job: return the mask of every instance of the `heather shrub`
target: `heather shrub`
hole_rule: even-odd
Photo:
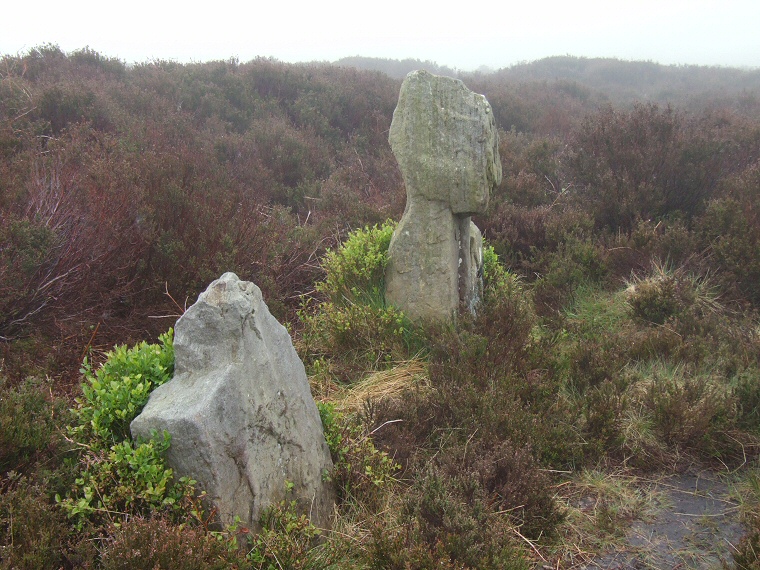
[[[375,421],[394,419],[402,421],[384,427],[375,438],[393,455],[406,456],[406,477],[413,473],[419,478],[429,464],[452,479],[477,483],[491,505],[497,505],[499,510],[511,510],[513,524],[521,525],[523,532],[550,534],[561,518],[539,470],[540,461],[559,466],[576,459],[580,443],[570,424],[569,411],[556,403],[556,388],[550,379],[528,374],[527,379],[521,369],[522,358],[519,354],[507,359],[509,347],[504,351],[498,346],[507,339],[493,341],[473,333],[452,333],[438,335],[431,354],[430,381],[432,389],[423,393],[411,391],[400,401],[388,404]],[[435,460],[429,459],[427,450],[435,450]]]
[[[615,110],[611,106],[588,117],[576,134],[571,155],[568,162],[574,180],[582,191],[578,198],[593,212],[596,228],[607,228],[613,231],[630,232],[637,220],[657,219],[674,214],[690,217],[699,213],[714,191],[720,171],[716,144],[702,135],[685,116],[669,107],[662,109],[652,104],[635,104],[631,110]]]
[[[630,282],[627,291],[627,300],[630,310],[631,316],[647,323],[662,325],[669,321],[679,319],[681,328],[693,327],[694,322],[721,311],[722,307],[718,301],[718,293],[709,280],[689,273],[683,268],[676,268],[660,263],[653,263],[650,275],[646,277],[634,277]]]
[[[125,169],[118,144],[112,135],[95,131],[90,124],[77,124],[65,130],[60,137],[48,140],[45,145],[29,143],[12,162],[15,197],[0,205],[0,215],[9,222],[0,229],[0,238],[10,244],[0,255],[0,336],[8,338],[20,337],[43,328],[67,331],[66,337],[79,333],[79,326],[69,323],[86,323],[105,314],[128,315],[135,292],[134,281],[139,273],[145,245],[141,229],[134,221],[140,205],[139,193],[128,184],[129,176],[124,172],[124,180],[114,180]]]
[[[751,432],[760,433],[760,372],[755,368],[748,368],[740,371],[732,380],[733,392],[733,396],[736,403],[737,425],[741,428]]]
[[[37,285],[36,274],[44,270],[56,241],[54,232],[44,225],[27,219],[8,216],[0,229],[0,241],[5,245],[0,252],[0,292],[2,292],[0,304],[0,333],[5,337],[16,331],[19,327],[37,307],[34,306],[35,294],[31,289]]]
[[[52,504],[43,489],[24,478],[14,484],[5,478],[2,482],[4,487],[12,484],[12,489],[5,488],[0,496],[0,567],[4,570],[57,570],[63,567],[72,559],[76,559],[69,544],[73,537],[72,528],[67,525],[64,514]]]
[[[539,266],[544,268],[543,273],[537,281],[534,288],[534,295],[539,312],[543,314],[558,309],[568,301],[574,289],[581,286],[596,285],[603,282],[608,272],[606,265],[604,250],[590,239],[567,235],[555,251],[544,252],[539,261]]]
[[[112,529],[112,534],[102,545],[100,567],[104,570],[153,570],[157,568],[164,570],[223,570],[231,567],[236,561],[236,553],[230,553],[224,543],[202,529],[174,523],[166,518],[157,516],[150,518],[135,517]]]
[[[476,483],[463,478],[440,475],[431,469],[422,474],[403,497],[403,505],[395,525],[379,524],[373,528],[369,551],[373,567],[399,569],[412,567],[422,569],[444,568],[452,570],[462,568],[485,569],[525,569],[529,567],[523,552],[515,539],[510,520],[492,509],[488,497]]]
[[[497,442],[481,439],[464,448],[452,449],[442,461],[441,471],[447,472],[453,477],[472,477],[489,497],[490,507],[499,512],[509,513],[508,518],[525,536],[537,539],[541,537],[552,538],[557,527],[565,517],[555,502],[548,477],[542,471],[534,456],[531,444],[523,445],[508,440]]]
[[[652,419],[663,441],[668,444],[693,449],[709,456],[713,454],[728,456],[734,451],[721,437],[721,432],[728,427],[731,416],[731,402],[719,379],[703,374],[694,374],[678,369],[654,366],[649,371],[645,380],[639,381],[640,401]]]
[[[747,190],[747,195],[738,199],[729,195],[710,202],[704,215],[699,219],[698,230],[702,247],[709,248],[711,265],[716,269],[716,278],[720,280],[723,288],[739,299],[745,298],[756,304],[760,301],[760,289],[757,285],[760,281],[760,221],[756,204],[757,200],[756,189],[758,184],[760,168],[754,167],[742,182],[735,184],[755,188],[754,194]]]
[[[59,440],[58,429],[67,419],[66,411],[62,402],[52,398],[49,383],[35,379],[29,379],[14,387],[0,386],[0,476],[9,471],[20,472],[27,472],[36,461],[54,452]]]

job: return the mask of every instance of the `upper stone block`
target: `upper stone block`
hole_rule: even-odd
[[[447,202],[453,214],[470,215],[484,212],[488,205],[491,190],[501,181],[502,172],[498,152],[498,137],[492,110],[486,98],[469,90],[461,81],[452,78],[436,76],[424,71],[416,71],[409,74],[403,82],[390,130],[389,141],[400,167],[406,185],[408,200],[418,198]]]

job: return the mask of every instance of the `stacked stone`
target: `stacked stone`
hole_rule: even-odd
[[[470,91],[460,80],[432,75],[424,71],[415,71],[404,80],[390,130],[389,141],[400,168],[406,186],[407,200],[405,211],[391,242],[386,277],[386,301],[402,309],[411,319],[438,322],[453,322],[461,308],[474,313],[482,293],[482,236],[470,216],[486,211],[491,191],[501,180],[501,166],[498,153],[498,136],[492,111],[485,97]]]

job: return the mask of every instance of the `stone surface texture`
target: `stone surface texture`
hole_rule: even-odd
[[[177,323],[175,330],[175,370],[173,379],[154,391],[143,411],[130,425],[133,438],[150,439],[152,430],[169,432],[173,438],[166,459],[177,477],[190,476],[206,491],[209,506],[215,508],[221,523],[231,523],[237,515],[244,524],[256,529],[263,509],[284,499],[297,500],[300,511],[309,515],[315,525],[327,529],[334,504],[334,490],[324,477],[332,468],[329,450],[325,441],[319,414],[312,396],[303,364],[296,353],[288,332],[270,313],[257,285],[239,280],[234,273],[227,273],[214,281]],[[293,483],[292,492],[285,493],[286,482]]]
[[[406,209],[391,242],[386,276],[386,301],[402,309],[411,319],[444,322],[453,321],[461,307],[474,312],[482,292],[482,235],[469,217],[486,211],[492,189],[500,182],[502,173],[498,152],[498,136],[491,108],[484,96],[471,92],[460,80],[432,75],[424,70],[409,73],[403,82],[389,135],[389,141],[400,168],[407,191]]]

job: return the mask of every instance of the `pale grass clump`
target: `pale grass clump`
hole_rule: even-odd
[[[659,493],[641,479],[624,471],[612,472],[592,469],[577,472],[567,481],[557,486],[557,501],[562,504],[566,517],[559,530],[561,539],[549,553],[557,562],[558,567],[574,567],[579,564],[586,564],[603,552],[624,547],[626,533],[634,521],[651,519],[656,513],[656,505],[661,502]]]
[[[687,315],[699,318],[721,313],[726,310],[719,301],[720,296],[717,289],[712,283],[709,275],[701,276],[689,272],[683,267],[674,267],[665,262],[654,260],[649,273],[643,276],[634,275],[627,281],[626,296],[631,316],[653,324],[662,325],[670,319],[683,317]]]
[[[624,453],[623,465],[633,464],[638,465],[653,465],[665,463],[668,453],[667,448],[658,436],[654,419],[640,407],[629,408],[621,419],[622,448]]]
[[[425,390],[430,389],[430,381],[427,370],[427,362],[417,357],[403,362],[398,363],[390,369],[373,372],[365,378],[345,388],[335,395],[334,401],[337,410],[345,412],[361,410],[366,402],[376,402],[386,399],[399,399],[410,389]]]

